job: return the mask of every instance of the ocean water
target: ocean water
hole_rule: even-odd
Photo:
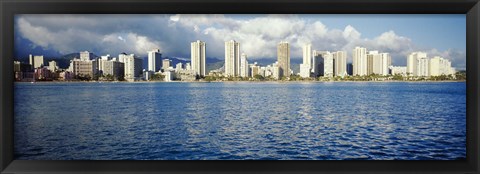
[[[275,83],[232,82],[228,83],[23,83],[15,83],[14,100],[14,159],[29,160],[242,160],[247,159],[262,160],[453,160],[466,158],[466,83],[462,82],[410,82],[385,82]]]

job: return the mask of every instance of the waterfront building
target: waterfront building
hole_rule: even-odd
[[[362,76],[367,75],[367,49],[362,47],[355,47],[353,51],[353,56],[352,54],[353,60],[353,75],[357,75]]]
[[[451,63],[448,59],[444,59],[443,57],[436,56],[432,58],[431,57],[429,64],[429,74],[430,76],[434,76],[447,75],[454,74],[454,70],[452,71]]]
[[[162,54],[161,54],[159,49],[153,49],[155,50],[148,51],[148,65],[147,70],[150,71],[158,72],[159,71],[161,67],[160,62],[161,64],[161,58]]]
[[[277,58],[279,69],[280,67],[281,76],[280,78],[284,76],[287,77],[291,76],[290,75],[290,47],[288,42],[284,41],[283,41],[279,43],[277,47]]]
[[[19,61],[14,61],[14,72],[21,72],[21,62]]]
[[[421,58],[425,58],[427,57],[427,53],[423,52],[414,52],[407,56],[407,74],[410,76],[418,76],[418,67],[417,67],[419,63],[419,59]]]
[[[119,55],[120,62],[124,63],[124,78],[129,81],[136,81],[140,79],[141,78],[141,74],[143,70],[142,66],[143,60],[139,58],[135,57],[135,55],[134,54],[130,54],[128,55],[124,53],[123,53]]]
[[[303,61],[301,65],[300,63],[300,76],[304,78],[306,78],[311,76],[312,68],[312,55],[311,44],[305,44],[303,47]]]
[[[249,68],[247,56],[245,53],[242,53],[240,63],[240,76],[243,77],[249,77]]]
[[[99,74],[104,74],[104,72],[105,62],[109,61],[111,59],[110,55],[106,54],[108,55],[102,56],[101,55],[100,59],[97,59],[98,66],[98,70]]]
[[[103,63],[103,67],[102,71],[103,75],[111,75],[117,80],[123,79],[125,75],[125,64],[121,62],[114,60],[108,60],[110,61],[106,61]]]
[[[206,74],[206,43],[199,40],[196,41],[191,43],[191,69],[194,70],[195,73],[200,76],[205,76]]]
[[[317,51],[315,50],[314,52],[315,66],[319,68],[316,68],[316,72],[318,69],[317,76],[333,77],[334,73],[334,61],[332,53],[328,51]]]
[[[162,62],[162,69],[164,70],[168,69],[171,65],[171,60],[167,59],[163,59]]]
[[[193,70],[191,68],[191,64],[190,63],[186,63],[186,68],[185,66],[186,70]]]
[[[34,69],[44,66],[44,57],[43,55],[33,56],[30,53],[29,58],[29,63],[32,67]]]
[[[79,59],[75,58],[76,59],[71,60],[69,70],[74,73],[72,74],[75,76],[87,77],[92,78],[97,74],[98,70],[98,68],[96,60]]]
[[[405,66],[390,66],[392,76],[393,75],[399,75],[406,76],[407,74],[407,67]]]
[[[229,76],[239,76],[240,74],[240,43],[235,41],[236,40],[231,40],[226,42],[225,43],[225,66],[225,71],[224,75]]]
[[[429,73],[429,59],[426,57],[422,57],[424,58],[419,58],[418,61],[417,68],[417,72],[416,76],[430,76]]]
[[[312,70],[314,77],[323,76],[324,76],[324,59],[323,57],[324,51],[320,51],[314,50],[313,53],[313,59]]]
[[[347,59],[347,55],[346,51],[338,51],[333,53],[334,65],[334,75],[336,76],[343,77],[347,76],[347,71],[346,67],[347,65],[346,63]]]
[[[51,72],[55,72],[59,69],[58,68],[56,61],[53,61],[53,60],[49,62],[49,64],[48,68]]]
[[[260,68],[257,64],[257,62],[253,62],[255,63],[251,65],[250,64],[251,74],[253,78],[255,75],[261,74],[259,73],[260,69]]]
[[[80,52],[80,60],[82,61],[86,61],[91,60],[90,56],[90,52],[86,51],[82,51],[84,52]]]
[[[175,80],[176,74],[175,72],[170,70],[166,70],[163,74],[164,74],[164,81],[171,82],[171,81]]]

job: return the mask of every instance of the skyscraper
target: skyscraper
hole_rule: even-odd
[[[311,77],[310,76],[312,69],[312,57],[311,52],[312,54],[311,48],[311,44],[305,44],[303,48],[303,62],[304,63],[300,64],[300,76],[304,78],[309,77]]]
[[[362,76],[367,75],[367,49],[362,47],[355,47],[355,49],[353,51],[353,75],[357,75]]]
[[[242,53],[240,63],[240,76],[243,77],[249,77],[249,67],[248,63],[247,56],[245,53]]]
[[[123,62],[124,64],[124,76],[126,80],[132,81],[136,80],[141,77],[142,69],[142,59],[135,57],[135,55],[133,54],[128,55],[124,53],[123,53],[119,55],[120,62]]]
[[[43,55],[37,56],[32,56],[30,53],[29,58],[29,63],[34,69],[37,68],[44,66],[44,59]]]
[[[161,62],[161,58],[162,54],[161,54],[159,49],[155,49],[151,51],[148,51],[148,65],[147,70],[150,71],[158,72],[161,68],[160,64]]]
[[[240,74],[240,43],[237,42],[233,40],[231,40],[226,42],[225,43],[225,75],[228,76],[239,76]]]
[[[279,43],[277,49],[277,54],[278,66],[280,70],[280,78],[284,76],[287,77],[291,76],[290,75],[290,50],[289,43],[284,41],[283,41]]]
[[[196,41],[191,43],[191,67],[197,75],[204,76],[206,75],[206,53],[205,55],[206,49],[206,43],[199,40]]]
[[[422,58],[426,58],[427,56],[428,55],[424,52],[412,52],[407,58],[407,74],[411,76],[418,76],[418,67],[417,67],[419,59]]]
[[[426,57],[422,57],[424,58],[419,58],[418,61],[417,68],[417,72],[416,76],[430,76],[429,73],[429,59]]]
[[[324,51],[320,51],[314,50],[313,53],[313,59],[312,70],[314,77],[323,76],[324,76],[324,60],[323,55]]]
[[[347,75],[347,69],[346,71],[347,62],[346,64],[347,53],[344,51],[338,51],[333,54],[334,61],[334,72],[335,76],[338,76],[343,77]]]

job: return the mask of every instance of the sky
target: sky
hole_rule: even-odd
[[[15,16],[15,50],[16,56],[23,56],[33,53],[41,53],[47,56],[58,56],[87,50],[99,56],[109,54],[115,57],[122,52],[135,54],[141,57],[146,57],[148,51],[159,48],[164,56],[190,58],[190,43],[197,40],[205,41],[207,46],[207,57],[224,59],[224,41],[235,40],[240,42],[241,52],[246,53],[249,60],[262,59],[276,59],[277,44],[281,41],[286,41],[290,43],[291,59],[302,59],[302,46],[307,43],[312,43],[312,50],[331,51],[347,51],[347,61],[352,62],[351,52],[355,46],[365,47],[369,50],[376,50],[390,53],[392,57],[392,65],[397,66],[405,66],[407,54],[416,51],[422,51],[427,52],[429,57],[441,56],[452,61],[452,65],[458,69],[465,69],[466,59],[466,18],[464,14],[421,14],[417,15],[405,14],[355,14],[351,15],[323,14],[213,14],[204,15],[200,14],[116,15],[82,14],[74,15],[29,15],[25,14]]]

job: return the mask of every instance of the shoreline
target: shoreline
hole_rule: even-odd
[[[445,83],[462,82],[466,82],[466,80],[456,80],[434,81],[405,81],[392,80],[388,81],[172,81],[168,82],[164,81],[136,81],[132,82],[124,81],[36,81],[32,83],[336,83],[340,82],[353,83],[400,83],[404,82],[409,83]],[[33,82],[15,81],[13,82],[16,83],[31,83]]]

